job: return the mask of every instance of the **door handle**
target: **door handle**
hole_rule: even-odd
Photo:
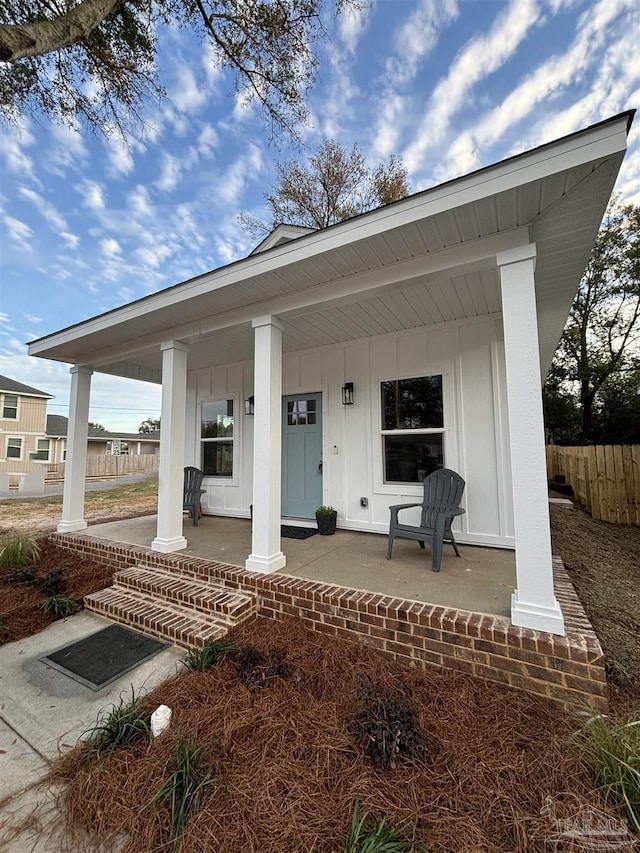
[[[319,462],[317,473],[322,475],[323,465],[322,461]]]

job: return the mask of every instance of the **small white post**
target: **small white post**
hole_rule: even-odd
[[[75,365],[70,370],[71,377],[70,400],[67,445],[67,452],[63,490],[63,503],[62,518],[57,527],[57,532],[64,533],[87,529],[87,523],[84,517],[84,510],[86,475],[86,464],[88,440],[88,427],[92,368]]]
[[[186,548],[188,543],[183,534],[183,497],[187,370],[188,346],[180,341],[169,341],[161,345],[162,355],[162,390],[161,413],[162,433],[160,443],[157,534],[151,545],[153,550],[168,553]]]
[[[515,527],[517,588],[512,596],[511,619],[514,625],[561,634],[565,633],[563,616],[554,592],[545,451],[535,285],[536,246],[532,244],[498,254],[497,263],[500,271],[504,336]]]
[[[282,569],[286,564],[286,558],[281,549],[281,511],[282,361],[282,323],[271,315],[253,319],[255,340],[254,359],[254,426],[252,551],[245,563],[246,569],[266,573]]]

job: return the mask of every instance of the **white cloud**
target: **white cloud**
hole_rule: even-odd
[[[427,151],[441,144],[447,133],[451,119],[464,105],[473,87],[480,81],[496,71],[513,55],[530,30],[539,19],[543,6],[536,0],[511,0],[508,6],[495,19],[488,33],[480,34],[467,43],[454,60],[446,76],[439,81],[431,97],[425,114],[420,124],[413,143],[409,145],[404,155],[405,162],[410,172],[418,171],[422,165]]]
[[[42,322],[42,318],[29,314],[25,314],[25,317],[28,322],[35,323],[40,323]]]
[[[22,119],[16,127],[5,127],[0,135],[0,150],[9,172],[31,180],[37,183],[34,171],[34,161],[24,150],[34,145],[35,139],[26,122]]]
[[[19,195],[34,205],[55,232],[61,233],[69,228],[65,219],[55,207],[44,199],[41,195],[29,188],[22,186],[18,189]]]
[[[77,235],[70,232],[63,231],[59,234],[65,241],[69,247],[73,249],[77,247],[80,243],[80,239]]]
[[[130,208],[135,215],[147,218],[153,216],[155,212],[151,203],[149,194],[145,186],[138,184],[128,195],[128,200]]]
[[[193,73],[188,66],[182,64],[177,67],[177,81],[170,94],[171,100],[175,107],[178,111],[190,114],[197,113],[207,100],[207,94],[205,88],[198,83]]]
[[[251,144],[247,152],[239,157],[229,168],[222,177],[216,189],[216,193],[218,200],[231,206],[237,207],[247,183],[259,173],[262,167],[262,152],[256,145]]]
[[[22,221],[10,216],[4,216],[3,221],[11,240],[19,246],[20,248],[30,252],[32,251],[32,244],[33,233],[30,227]]]
[[[506,133],[509,128],[529,117],[536,106],[542,102],[548,102],[579,79],[589,67],[602,61],[602,47],[611,43],[612,49],[619,51],[619,59],[622,64],[628,62],[628,55],[612,37],[612,25],[626,10],[632,13],[635,6],[634,0],[602,0],[585,11],[578,22],[576,37],[565,52],[552,56],[533,71],[496,107],[486,113],[476,125],[460,134],[450,146],[446,163],[437,175],[441,180],[476,168],[480,161],[480,150],[491,146]],[[584,115],[582,104],[566,119],[561,116],[555,122],[555,132],[574,124],[578,115]]]
[[[78,128],[59,124],[52,124],[50,128],[51,144],[48,150],[47,167],[59,174],[64,174],[67,169],[72,168],[79,169],[88,157],[87,147]]]
[[[210,157],[219,144],[219,138],[217,132],[211,125],[207,123],[203,127],[198,137],[198,150],[201,155],[205,157]]]
[[[157,188],[165,192],[169,192],[175,189],[181,177],[182,171],[182,164],[177,158],[167,152],[163,152],[161,166],[161,172],[159,177],[154,183]]]
[[[106,258],[112,259],[121,257],[122,250],[118,242],[112,238],[106,238],[101,241],[100,247],[102,255]]]
[[[344,9],[338,20],[338,29],[340,37],[345,46],[349,52],[354,53],[359,39],[368,24],[374,8],[374,2],[359,8],[352,8],[348,7]]]
[[[132,153],[132,140],[123,138],[119,131],[113,130],[108,136],[106,141],[107,153],[111,168],[110,172],[113,177],[131,174],[135,166]]]
[[[88,180],[84,180],[80,184],[76,186],[76,190],[83,196],[82,204],[92,210],[101,210],[105,208],[105,201],[103,187],[97,182]]]
[[[170,257],[173,250],[166,245],[156,245],[141,247],[136,250],[136,255],[144,265],[156,269],[160,267],[166,259]]]

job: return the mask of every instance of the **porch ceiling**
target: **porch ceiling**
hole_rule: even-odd
[[[622,161],[630,115],[624,114],[580,133],[332,227],[293,240],[31,343],[29,353],[73,363],[88,364],[103,372],[160,382],[160,342],[175,337],[190,343],[190,368],[253,358],[252,317],[272,313],[284,319],[284,350],[291,351],[501,311],[499,279],[495,263],[495,246],[535,241],[538,247],[536,277],[542,370],[548,366]]]

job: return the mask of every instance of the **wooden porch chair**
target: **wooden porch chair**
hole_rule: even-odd
[[[184,468],[183,507],[183,511],[191,511],[194,525],[198,526],[201,496],[207,491],[201,488],[203,473],[200,469],[190,466]]]
[[[387,559],[391,559],[394,538],[417,540],[422,550],[425,546],[425,540],[430,543],[432,554],[432,570],[436,572],[440,571],[443,542],[449,542],[453,545],[456,555],[460,556],[451,528],[451,523],[456,516],[463,514],[465,510],[459,506],[465,487],[465,480],[451,469],[440,469],[433,472],[424,479],[424,494],[422,503],[413,503],[390,506],[390,522]],[[400,523],[398,516],[400,511],[421,506],[421,516],[419,526]]]

